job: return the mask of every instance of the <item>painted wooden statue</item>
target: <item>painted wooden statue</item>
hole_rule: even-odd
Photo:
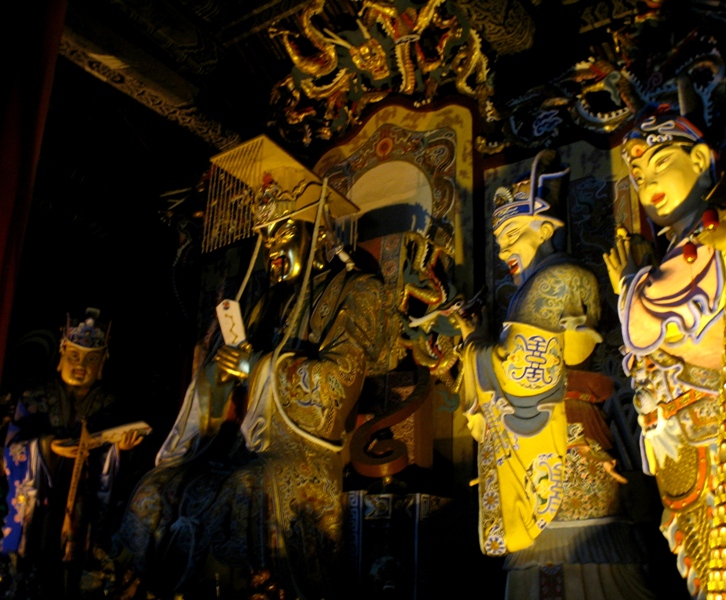
[[[188,393],[178,419],[157,459],[157,465],[139,484],[117,537],[123,554],[130,558],[142,581],[154,582],[157,590],[197,590],[207,578],[229,592],[254,594],[257,579],[271,577],[281,597],[338,598],[341,573],[338,561],[342,530],[342,466],[340,454],[369,367],[380,355],[385,342],[385,318],[381,313],[383,283],[376,276],[358,271],[346,254],[327,263],[324,253],[315,253],[321,212],[305,210],[272,197],[258,205],[255,217],[270,285],[244,319],[247,338],[244,344],[223,346],[199,372]],[[233,383],[246,392],[247,400],[237,413],[223,408]],[[333,230],[322,226],[329,240]]]
[[[108,352],[108,331],[97,325],[98,310],[89,308],[86,318],[76,325],[66,324],[61,342],[58,375],[53,380],[24,392],[18,401],[14,419],[9,426],[4,452],[5,466],[9,487],[8,510],[3,529],[2,554],[13,557],[17,568],[9,594],[13,597],[42,598],[77,598],[81,592],[80,577],[91,543],[99,541],[103,533],[110,537],[113,484],[118,475],[122,452],[130,450],[143,440],[141,433],[132,428],[121,431],[125,411],[117,397],[99,384]]]
[[[643,469],[656,477],[664,509],[661,528],[678,560],[678,567],[693,597],[704,597],[709,555],[710,512],[714,502],[719,416],[718,401],[723,352],[724,259],[717,240],[723,235],[706,230],[719,224],[718,212],[711,207],[718,203],[719,190],[715,155],[698,127],[666,105],[646,108],[622,143],[622,155],[629,168],[632,185],[647,216],[669,241],[668,249],[659,265],[636,265],[627,232],[619,235],[614,249],[604,256],[614,290],[618,295],[625,354],[624,367],[633,380],[634,401],[642,431]]]
[[[601,338],[596,329],[601,311],[596,275],[558,248],[565,223],[553,213],[557,196],[568,170],[560,165],[554,150],[538,153],[527,179],[496,191],[492,228],[499,248],[499,258],[506,263],[517,287],[497,343],[482,342],[462,324],[465,335],[463,400],[471,432],[478,443],[479,533],[482,552],[494,556],[506,555],[507,598],[550,597],[547,590],[566,589],[565,598],[586,598],[585,586],[600,585],[607,598],[649,598],[640,574],[640,559],[625,525],[618,520],[619,486],[623,479],[614,471],[615,461],[607,451],[613,443],[600,406],[612,393],[612,380],[588,369],[588,359]]]

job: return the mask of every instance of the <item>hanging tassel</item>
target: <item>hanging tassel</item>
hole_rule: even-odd
[[[697,256],[697,247],[695,243],[690,240],[684,244],[683,249],[683,258],[687,263],[692,264],[696,260]]]
[[[719,218],[718,211],[713,208],[708,208],[703,214],[702,219],[702,223],[705,229],[711,231],[716,230],[719,226]]]

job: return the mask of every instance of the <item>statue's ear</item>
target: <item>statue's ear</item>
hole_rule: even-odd
[[[692,147],[690,154],[691,160],[693,161],[694,169],[698,174],[709,173],[711,162],[711,156],[712,158],[710,147],[704,143],[699,143]]]
[[[544,242],[552,238],[555,229],[553,223],[546,221],[542,223],[540,229],[540,233],[541,241]]]

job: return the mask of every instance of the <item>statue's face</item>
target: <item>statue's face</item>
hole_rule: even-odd
[[[282,282],[290,284],[296,282],[304,270],[304,264],[310,248],[310,235],[305,222],[287,219],[261,229],[265,252],[265,262],[269,275],[270,284],[274,285]]]
[[[62,380],[69,386],[84,389],[88,389],[100,378],[103,364],[105,360],[106,348],[96,349],[91,349],[83,347],[66,340],[62,344],[59,369]]]
[[[657,145],[648,149],[639,157],[632,160],[630,165],[632,178],[637,187],[639,199],[648,217],[656,224],[662,226],[672,225],[703,207],[701,186],[699,177],[703,171],[702,166],[692,158],[691,148],[679,143]]]
[[[499,247],[499,258],[506,263],[516,285],[520,285],[528,269],[535,265],[535,259],[543,240],[539,230],[532,227],[534,220],[528,216],[522,216],[509,219],[494,232],[496,241]]]

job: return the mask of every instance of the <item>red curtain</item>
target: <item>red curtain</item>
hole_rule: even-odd
[[[21,253],[29,212],[45,121],[48,110],[54,72],[67,4],[67,0],[35,0],[8,2],[3,8],[3,27],[1,59],[3,67],[0,82],[0,381],[6,352],[7,338]]]

